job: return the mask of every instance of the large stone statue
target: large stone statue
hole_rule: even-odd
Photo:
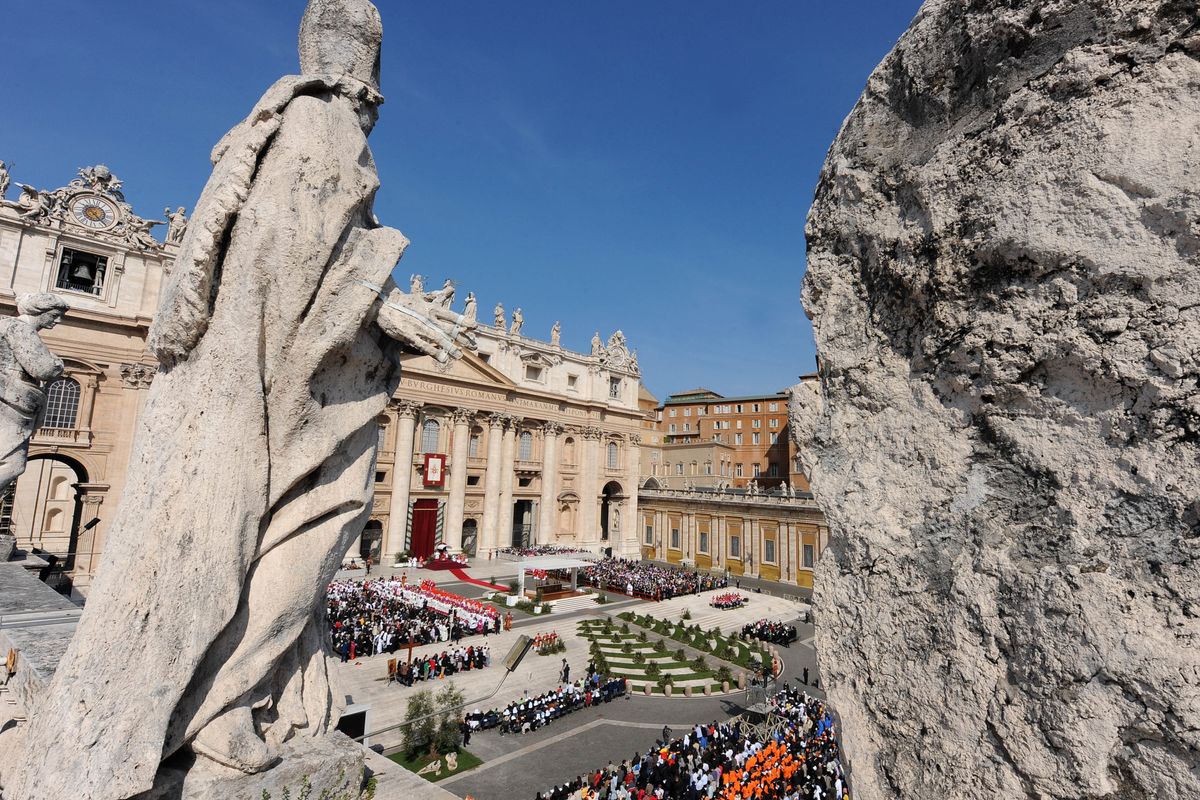
[[[10,185],[11,179],[8,166],[4,161],[0,160],[0,201],[2,201]]]
[[[929,0],[890,56],[877,68],[828,155],[808,223],[808,271],[803,292],[820,355],[820,397],[802,383],[792,417],[815,494],[830,522],[830,544],[818,563],[815,598],[821,678],[842,721],[857,799],[1200,798],[1200,306],[1200,66],[1195,4],[1153,0],[975,3]]]
[[[513,313],[512,318],[512,323],[509,332],[510,335],[515,336],[519,335],[523,326],[524,319],[522,310],[520,308],[516,308]]]
[[[170,243],[181,243],[186,229],[188,221],[186,216],[184,207],[178,207],[174,213],[168,207],[164,209],[164,214],[168,222],[168,229],[166,237],[166,241]]]
[[[371,207],[379,182],[366,138],[377,118],[380,18],[368,0],[311,0],[300,27],[300,75],[280,79],[213,151],[214,169],[190,221],[148,342],[161,364],[139,422],[126,489],[114,519],[102,566],[76,634],[19,742],[0,736],[4,791],[16,800],[129,798],[177,776],[194,757],[181,796],[231,797],[238,775],[285,768],[290,754],[338,740],[326,736],[344,696],[330,686],[321,603],[327,583],[371,513],[378,418],[399,382],[401,351],[426,353],[445,363],[469,340],[470,322],[397,289],[390,274],[408,243],[400,231],[378,225]]]
[[[506,331],[507,325],[505,314],[505,310],[502,304],[498,302],[494,308],[493,312],[494,318],[494,327],[502,333]]]
[[[550,345],[557,347],[561,345],[561,322],[556,320],[551,329]]]
[[[477,315],[477,300],[473,292],[468,292],[464,305],[463,318],[475,323]]]
[[[68,304],[57,295],[46,293],[20,295],[17,299],[18,317],[0,318],[0,495],[25,471],[29,440],[33,433],[46,398],[43,386],[61,375],[64,365],[45,345],[38,336],[38,331],[55,327],[68,309]]]

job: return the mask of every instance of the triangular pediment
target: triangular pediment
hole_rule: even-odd
[[[432,377],[453,378],[468,382],[502,387],[508,389],[515,388],[515,384],[506,376],[484,361],[474,352],[466,351],[462,357],[445,366],[439,365],[431,357],[423,356],[403,360],[403,370],[427,374]]]

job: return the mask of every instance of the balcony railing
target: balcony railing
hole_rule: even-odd
[[[30,443],[52,446],[56,445],[60,446],[65,445],[88,446],[91,442],[91,432],[74,428],[42,428],[36,429]]]

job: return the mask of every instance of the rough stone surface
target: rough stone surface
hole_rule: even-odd
[[[230,767],[251,776],[278,768],[295,775],[287,754],[322,743],[339,716],[342,696],[331,684],[323,615],[324,590],[372,510],[378,417],[398,386],[402,353],[420,353],[448,363],[470,339],[470,325],[454,314],[396,289],[390,275],[408,242],[398,230],[379,225],[372,208],[379,181],[366,139],[376,120],[380,25],[368,0],[311,0],[300,34],[305,75],[282,77],[213,151],[214,169],[187,227],[148,339],[161,367],[147,394],[105,557],[77,631],[46,692],[34,703],[28,725],[0,736],[0,781],[9,800],[119,800],[150,791],[160,770],[190,760],[182,797],[209,797]],[[313,782],[313,797],[332,787]]]
[[[820,392],[796,387],[793,426],[832,534],[819,566],[815,598],[821,671],[842,720],[858,798],[1200,798],[1200,658],[1197,477],[1200,466],[1200,195],[1200,48],[1196,2],[1121,0],[1070,2],[930,0],[873,76],[829,153],[808,225],[809,265],[803,294],[820,352]]]
[[[323,737],[302,737],[291,740],[281,748],[279,761],[267,771],[250,775],[233,770],[217,768],[197,770],[185,759],[183,765],[163,766],[153,789],[137,800],[177,800],[182,797],[215,798],[222,800],[278,800],[304,798],[311,800],[358,800],[363,779],[366,750],[340,733],[335,732]]]
[[[15,553],[16,547],[16,540],[15,536],[5,533],[0,533],[0,564],[9,561]]]

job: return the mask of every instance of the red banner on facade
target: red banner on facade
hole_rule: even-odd
[[[445,470],[446,458],[445,454],[425,453],[424,458],[423,480],[426,487],[430,487],[435,486],[440,487],[444,485],[445,479]]]

